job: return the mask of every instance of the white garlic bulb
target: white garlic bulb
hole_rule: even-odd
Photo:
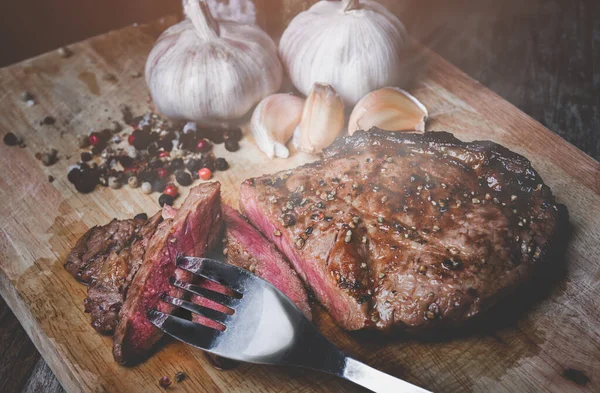
[[[204,0],[184,0],[185,20],[169,28],[158,39],[147,60],[145,71],[148,86],[155,104],[159,111],[171,118],[195,121],[205,124],[222,123],[242,117],[264,97],[279,90],[282,82],[282,67],[278,59],[275,45],[271,38],[257,26],[242,24],[230,21],[217,22],[212,16]]]
[[[289,94],[274,94],[263,99],[256,108],[253,114],[251,122],[251,131],[257,146],[271,159],[275,157],[288,158],[290,153],[286,145],[291,138],[300,121],[304,106],[304,100],[296,96]]]
[[[316,83],[309,93],[304,106],[300,123],[294,134],[293,140],[296,147],[300,150],[307,153],[318,153],[331,144],[341,133],[343,129],[345,121],[344,110],[344,105],[340,97],[330,85]]]
[[[308,10],[297,15],[288,26],[281,39],[279,49],[280,56],[296,88],[306,96],[315,82],[330,84],[342,98],[346,106],[352,107],[364,96],[371,91],[386,86],[395,85],[400,81],[403,50],[408,43],[408,36],[402,23],[382,5],[372,0],[344,0],[340,1],[319,1]]]

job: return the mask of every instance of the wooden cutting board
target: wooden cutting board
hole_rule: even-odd
[[[140,212],[155,213],[158,195],[146,196],[138,190],[99,188],[90,195],[78,194],[66,179],[67,167],[76,162],[78,152],[76,136],[106,126],[109,118],[120,119],[118,104],[129,103],[137,114],[149,108],[149,98],[143,78],[132,78],[131,73],[143,70],[145,59],[157,35],[175,20],[169,18],[148,26],[133,26],[72,45],[74,55],[66,60],[53,52],[0,70],[0,137],[10,130],[25,136],[26,148],[0,146],[0,291],[66,390],[70,392],[164,392],[157,380],[182,370],[189,378],[169,388],[172,392],[358,392],[363,390],[329,376],[302,370],[246,365],[227,372],[216,371],[205,359],[202,352],[169,340],[150,360],[134,368],[124,368],[112,361],[111,338],[98,335],[91,327],[82,306],[87,289],[63,271],[63,260],[79,236],[94,225],[107,223],[112,217],[126,218]],[[362,334],[347,334],[335,327],[323,311],[317,312],[316,322],[323,333],[345,351],[373,366],[436,392],[523,392],[536,391],[600,392],[600,168],[599,164],[431,52],[427,77],[412,91],[430,110],[429,130],[448,130],[464,140],[490,139],[528,157],[561,202],[568,206],[571,216],[572,233],[566,254],[564,271],[550,286],[533,283],[531,293],[510,301],[507,307],[490,312],[483,323],[457,337],[428,340],[400,336],[380,338]],[[233,168],[215,176],[223,185],[225,200],[236,205],[238,186],[245,178],[296,166],[315,158],[297,154],[290,159],[269,161],[258,151],[248,136],[244,138],[240,152],[231,155],[218,145],[215,154],[227,157]],[[55,166],[45,167],[34,157],[36,152],[53,147],[59,150],[60,160]],[[38,104],[27,107],[18,97],[22,91],[32,91]],[[58,120],[53,127],[39,124],[49,114]],[[57,179],[50,184],[48,175]]]

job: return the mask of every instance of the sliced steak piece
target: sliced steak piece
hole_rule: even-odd
[[[192,189],[179,211],[168,208],[163,210],[165,220],[159,225],[149,243],[142,263],[129,288],[125,302],[119,314],[119,320],[114,337],[113,355],[120,364],[134,364],[148,356],[155,344],[159,341],[163,334],[149,322],[146,315],[148,310],[154,308],[167,313],[172,312],[173,307],[159,301],[161,294],[166,293],[175,297],[181,297],[184,293],[168,284],[171,276],[187,281],[191,279],[190,274],[176,268],[175,261],[178,254],[201,257],[212,246],[216,244],[221,222],[220,195],[220,183],[206,183]]]
[[[85,308],[91,315],[93,327],[99,332],[105,334],[111,334],[117,325],[118,315],[125,298],[127,290],[143,258],[149,241],[162,219],[160,211],[137,230],[131,245],[119,251],[112,250],[104,260],[100,270],[93,281],[88,286],[88,296],[85,300]]]
[[[130,244],[138,229],[144,224],[146,220],[140,219],[120,220],[114,219],[109,224],[102,226],[96,226],[87,231],[78,241],[67,257],[64,267],[74,277],[84,283],[88,284],[94,280],[101,269],[106,259],[112,251],[119,252]]]
[[[459,324],[480,313],[529,279],[548,259],[567,227],[568,214],[564,205],[557,205],[551,191],[526,159],[493,142],[462,142],[448,133],[436,132],[419,135],[385,132],[376,129],[339,140],[324,153],[324,160],[281,173],[248,180],[242,185],[240,198],[243,212],[287,257],[295,269],[340,326],[348,330],[400,328],[419,332]]]
[[[292,300],[310,320],[312,315],[306,291],[301,281],[294,270],[290,267],[289,263],[273,244],[269,241],[241,216],[236,210],[224,205],[222,209],[226,229],[225,234],[227,262],[250,271],[271,283]]]

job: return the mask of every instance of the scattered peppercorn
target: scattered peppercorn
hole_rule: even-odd
[[[14,133],[10,132],[6,134],[3,139],[4,143],[9,146],[16,146],[18,143],[19,145],[19,139]]]
[[[54,117],[51,116],[47,116],[42,120],[41,125],[51,125],[55,124],[56,120]]]
[[[135,176],[131,176],[130,178],[129,176],[128,183],[129,187],[134,188],[138,188],[139,186],[139,182],[137,177]]]
[[[182,158],[174,158],[170,163],[169,168],[173,171],[184,168],[185,166],[184,162]]]
[[[226,140],[230,140],[240,141],[242,138],[242,132],[241,128],[233,128],[235,129],[230,129],[225,131],[224,134],[224,139]]]
[[[178,189],[177,188],[174,184],[171,183],[167,185],[164,190],[163,193],[170,196],[174,198],[177,197],[178,193]]]
[[[145,213],[140,213],[136,215],[135,214],[134,219],[148,220],[146,219],[148,219],[148,215]]]
[[[183,381],[186,377],[186,375],[182,372],[177,372],[175,375],[175,379],[177,383],[179,383]]]
[[[108,183],[109,187],[113,189],[118,189],[121,187],[121,183],[119,179],[117,177],[113,176],[111,176],[110,178],[109,176]]]
[[[175,174],[176,181],[182,186],[188,186],[192,183],[192,179],[191,175],[184,170],[178,170]]]
[[[166,177],[168,173],[165,168],[157,168],[156,171],[157,176],[162,179]]]
[[[189,171],[192,172],[196,172],[200,169],[202,168],[201,164],[198,160],[192,159],[190,159],[187,164],[186,166]]]
[[[217,128],[214,128],[210,129],[200,130],[200,131],[205,137],[211,141],[216,144],[220,144],[224,142],[225,140],[224,135],[224,131],[221,129]]]
[[[207,168],[202,168],[198,171],[198,175],[200,179],[205,180],[210,180],[212,176],[212,172]]]
[[[172,383],[168,377],[167,376],[163,376],[159,381],[159,385],[165,389],[169,387]]]
[[[158,179],[156,179],[152,184],[152,189],[154,192],[158,192],[162,193],[166,187],[166,182],[164,179],[160,178]]]
[[[198,140],[196,144],[195,150],[199,152],[205,152],[209,151],[211,147],[209,142],[205,139],[202,138]]]
[[[159,205],[162,207],[166,204],[170,206],[172,206],[174,202],[174,198],[172,196],[165,194],[161,194],[158,201]]]
[[[152,187],[151,183],[147,182],[143,182],[141,186],[141,189],[143,193],[147,194],[151,194],[152,192]]]
[[[226,159],[224,158],[217,158],[215,163],[216,169],[217,170],[221,171],[225,171],[229,169],[229,165]]]
[[[80,158],[82,162],[87,162],[91,161],[93,157],[91,153],[86,151],[82,152],[81,151]]]
[[[41,160],[44,166],[52,166],[55,162],[56,164],[58,151],[55,149],[52,149],[49,151],[41,154]]]
[[[51,175],[48,176],[48,181],[51,183],[56,179]]]
[[[239,143],[237,140],[231,139],[229,139],[225,141],[225,147],[227,151],[234,152],[238,151],[240,148]]]
[[[215,162],[215,158],[213,154],[209,153],[210,154],[204,154],[200,159],[200,167],[209,169],[212,172],[214,172],[216,168]]]

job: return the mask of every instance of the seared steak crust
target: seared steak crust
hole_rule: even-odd
[[[109,224],[102,226],[95,226],[88,230],[78,241],[67,257],[64,267],[72,276],[86,284],[88,284],[94,280],[102,268],[105,261],[113,251],[118,253],[123,249],[130,245],[138,229],[144,224],[146,220],[140,219],[119,220],[113,219]]]
[[[341,327],[350,330],[368,328],[421,330],[459,324],[486,309],[527,280],[552,252],[554,240],[566,229],[568,215],[565,207],[556,203],[551,191],[525,158],[491,142],[463,142],[444,132],[413,134],[385,132],[374,129],[341,139],[324,152],[324,160],[289,171],[248,180],[242,186],[240,198],[243,212],[288,258],[296,270]]]
[[[88,287],[88,296],[85,300],[86,312],[90,312],[92,319],[92,326],[100,333],[109,334],[113,332],[117,324],[119,311],[124,301],[127,290],[141,263],[148,243],[162,219],[160,212],[143,224],[135,233],[131,245],[118,251],[112,250],[105,259],[100,269]]]

